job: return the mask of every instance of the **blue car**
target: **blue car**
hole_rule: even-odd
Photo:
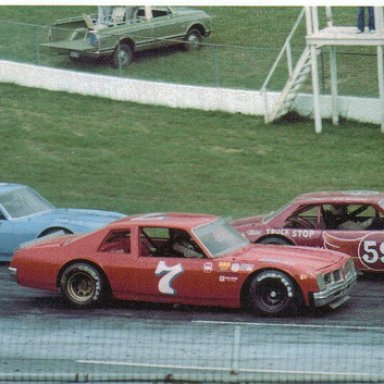
[[[75,209],[57,209],[34,190],[26,186],[18,184],[0,183],[0,261],[9,261],[11,258],[15,249],[21,244],[28,241],[57,232],[70,233],[82,233],[94,230],[120,218],[126,216],[121,213],[97,210]]]

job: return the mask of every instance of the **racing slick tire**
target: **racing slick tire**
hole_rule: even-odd
[[[85,263],[76,263],[67,267],[63,272],[60,281],[60,288],[62,293],[65,298],[73,307],[80,308],[89,308],[97,306],[101,304],[107,293],[107,285],[101,273],[92,265]]]
[[[250,310],[266,316],[277,316],[289,314],[297,311],[301,302],[301,295],[292,279],[283,272],[275,270],[265,270],[256,275],[251,282],[249,286],[248,299],[248,305]]]

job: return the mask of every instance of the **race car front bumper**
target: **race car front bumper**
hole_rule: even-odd
[[[341,305],[345,302],[350,298],[349,293],[351,288],[356,282],[357,278],[357,274],[355,270],[352,270],[344,280],[333,284],[318,292],[312,293],[312,301],[314,306],[317,307],[329,306],[333,308],[336,308]]]

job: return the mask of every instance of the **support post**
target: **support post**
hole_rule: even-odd
[[[377,46],[377,62],[378,80],[379,96],[381,107],[381,132],[384,133],[384,71],[383,64],[384,66],[383,55],[383,46]],[[376,32],[381,35],[384,34],[383,9],[382,7],[374,7],[375,26]]]
[[[310,48],[311,54],[311,68],[312,76],[313,98],[314,115],[315,125],[315,133],[322,133],[322,124],[320,106],[320,91],[318,74],[317,51],[316,46],[312,44]]]
[[[330,6],[326,6],[325,8],[326,14],[327,26],[329,27],[333,27],[333,21],[332,8]]]
[[[331,46],[330,49],[330,64],[331,84],[331,88],[332,110],[332,121],[334,125],[338,125],[339,123],[338,97],[337,74],[336,50],[336,46]]]
[[[316,46],[312,44],[310,47],[311,63],[312,89],[313,87],[313,106],[315,126],[315,133],[321,133],[322,129],[322,125],[320,109],[320,90],[318,74],[317,51]],[[318,30],[317,7],[305,7],[306,21],[306,26],[307,36],[311,35]]]
[[[382,34],[384,33],[383,14],[383,8],[381,7],[374,7],[375,28],[375,29],[378,34]]]
[[[379,96],[381,107],[381,132],[384,133],[384,83],[383,52],[383,46],[377,46],[377,60],[378,74]]]

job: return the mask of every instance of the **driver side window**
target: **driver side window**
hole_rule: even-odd
[[[196,243],[192,239],[189,233],[183,229],[154,227],[142,227],[140,230],[140,253],[142,256],[161,257],[174,257],[197,258],[203,258],[203,253]]]
[[[322,210],[323,214],[323,221],[326,229],[349,230],[357,230],[380,229],[382,222],[379,215],[373,206],[365,204],[334,204],[332,205],[324,205]]]

